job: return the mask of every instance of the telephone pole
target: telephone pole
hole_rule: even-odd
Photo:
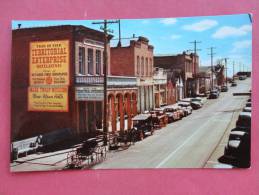
[[[107,65],[108,67],[107,62],[108,62],[107,57],[108,57],[107,54],[108,34],[108,32],[113,32],[107,28],[108,24],[118,23],[120,21],[116,20],[112,21],[103,20],[105,21],[98,22],[94,22],[91,24],[103,24],[104,26],[100,28],[103,30],[104,34],[104,58],[103,65],[104,83],[104,90],[103,113],[103,131],[104,135],[103,142],[104,140],[104,145],[107,145],[107,136],[108,132],[107,121]]]
[[[227,78],[227,60],[230,58],[224,58],[225,62],[225,68],[226,80],[225,81],[227,87],[227,81],[228,83]]]
[[[235,61],[233,61],[233,82],[234,80],[235,68],[234,70],[235,66]]]
[[[194,69],[195,73],[196,76],[196,63],[197,51],[201,51],[201,49],[197,49],[197,44],[202,43],[201,41],[194,40],[194,41],[189,43],[194,44],[194,49],[192,50],[187,50],[189,51],[193,51],[195,55],[194,61],[195,67],[195,71]]]
[[[213,56],[217,53],[214,53],[214,51],[215,47],[211,47],[207,49],[211,50],[209,51],[211,52],[207,55],[210,55],[211,59],[211,81],[212,79],[211,84],[211,91],[214,87],[214,80],[213,75],[214,71],[213,68],[214,70],[213,63]]]

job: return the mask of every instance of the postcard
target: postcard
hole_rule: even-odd
[[[115,169],[178,168],[250,168],[251,129],[252,37],[252,14],[247,14],[174,18],[91,20],[12,21],[11,131],[10,170],[14,172],[83,169]]]

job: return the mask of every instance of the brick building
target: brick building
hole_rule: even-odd
[[[160,67],[166,69],[167,69],[173,72],[178,71],[180,71],[181,78],[183,79],[184,92],[183,96],[185,97],[189,97],[194,95],[198,93],[198,85],[199,87],[198,81],[196,78],[196,74],[198,73],[199,67],[199,56],[196,55],[192,53],[190,54],[183,52],[182,54],[174,55],[160,55],[154,56],[154,66],[156,67]]]
[[[199,81],[199,93],[204,94],[204,93],[208,93],[210,91],[211,85],[211,66],[200,66],[199,68],[199,72],[197,73],[197,77]]]
[[[138,106],[138,112],[143,112],[146,110],[152,109],[154,107],[153,86],[153,46],[149,45],[149,40],[144,37],[139,37],[138,40],[131,40],[129,46],[121,47],[111,47],[111,75],[131,76],[135,76],[137,79],[138,94],[137,98]]]
[[[103,86],[103,67],[104,33],[80,25],[63,25],[59,26],[28,28],[22,28],[13,30],[12,35],[12,82],[11,87],[12,93],[11,97],[12,109],[11,107],[12,140],[17,140],[66,128],[71,129],[75,135],[87,134],[102,128]],[[128,115],[128,129],[131,124],[131,116],[137,112],[137,98],[136,77],[122,77],[114,75],[107,78],[108,82],[108,109],[112,110],[116,113],[120,112],[120,116]],[[117,117],[113,114],[109,122],[112,130],[116,130],[117,122]],[[125,102],[121,101],[116,108],[113,101],[115,97],[119,97],[121,95],[125,96]],[[109,75],[111,71],[110,62],[110,47],[108,43],[108,62],[107,71]],[[124,130],[124,121],[120,128]],[[109,41],[113,36],[108,36]],[[117,91],[123,92],[117,95]]]

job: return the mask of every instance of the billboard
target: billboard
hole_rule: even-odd
[[[103,86],[88,86],[86,87],[77,87],[75,91],[75,97],[76,101],[103,101],[104,97],[104,90]]]
[[[69,40],[57,40],[53,41],[48,41],[30,42],[30,60],[29,64],[30,70],[29,74],[30,80],[30,85],[69,85]]]
[[[28,90],[28,111],[55,112],[67,112],[68,110],[68,87],[66,86],[61,87],[57,86],[47,87],[39,87],[35,86],[37,87],[29,87]]]

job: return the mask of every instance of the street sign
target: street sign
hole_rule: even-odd
[[[103,90],[104,90],[103,86],[87,86],[85,87],[76,87],[75,93],[75,97],[76,101],[103,101],[104,97],[104,93]]]

